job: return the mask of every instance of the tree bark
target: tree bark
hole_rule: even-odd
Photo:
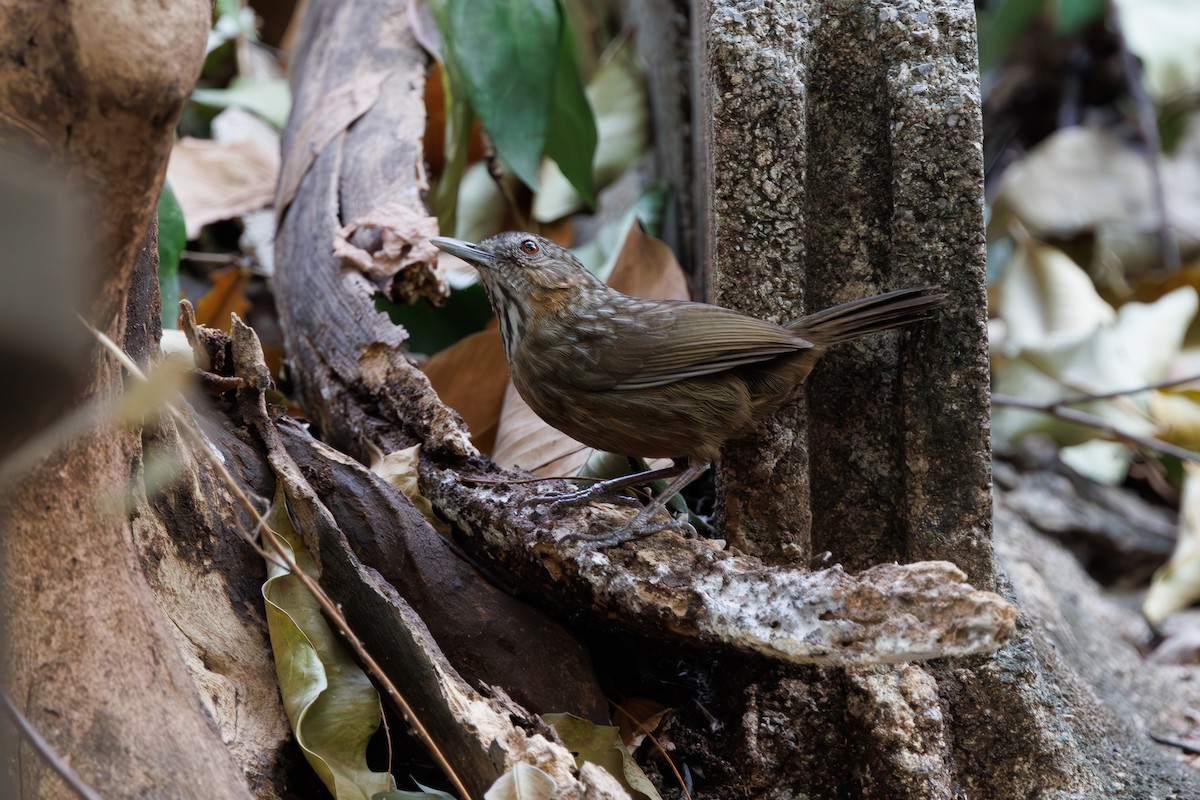
[[[93,340],[87,350],[86,387],[79,396],[56,399],[59,413],[82,403],[98,402],[93,424],[38,460],[36,467],[5,487],[2,500],[7,692],[32,723],[70,762],[83,779],[104,796],[249,797],[245,778],[201,704],[169,628],[141,571],[125,503],[138,497],[129,487],[142,454],[138,436],[102,406],[120,394],[120,368]],[[0,70],[0,114],[5,144],[44,159],[43,180],[64,180],[94,214],[83,232],[57,228],[63,217],[46,218],[38,227],[8,234],[49,240],[65,235],[83,235],[88,244],[76,278],[94,290],[82,312],[115,341],[122,341],[129,283],[136,269],[156,280],[156,238],[150,224],[178,114],[200,67],[208,21],[208,4],[192,2],[149,8],[137,3],[93,7],[9,2],[0,11],[4,58]],[[25,797],[63,796],[59,778],[24,744],[20,750],[19,783]],[[52,296],[27,299],[29,303],[53,303]]]

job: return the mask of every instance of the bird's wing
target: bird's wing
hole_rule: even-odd
[[[570,348],[566,378],[578,388],[593,390],[622,390],[654,387],[762,361],[812,347],[808,341],[781,326],[716,306],[678,301],[634,301],[627,305],[604,309],[596,323],[575,330],[564,345]]]

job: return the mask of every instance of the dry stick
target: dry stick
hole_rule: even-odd
[[[100,795],[87,785],[71,767],[63,759],[54,748],[36,729],[16,706],[5,690],[0,689],[0,702],[10,718],[33,748],[75,793],[85,800],[101,800]]]
[[[1146,149],[1146,157],[1151,174],[1152,194],[1159,220],[1158,232],[1163,268],[1172,272],[1180,268],[1180,258],[1178,242],[1168,214],[1164,184],[1160,165],[1162,153],[1161,144],[1152,102],[1141,79],[1142,71],[1134,56],[1127,46],[1123,30],[1121,16],[1117,3],[1110,0],[1108,10],[1130,94],[1136,108],[1139,131]]]
[[[201,452],[229,490],[255,522],[255,531],[260,531],[286,569],[290,571],[314,597],[368,671],[382,686],[405,721],[409,724],[458,792],[466,799],[470,794],[415,713],[392,682],[365,648],[335,604],[315,581],[298,567],[291,555],[279,542],[279,536],[266,522],[261,513],[224,465],[211,450],[191,421],[171,403],[167,402],[164,407],[195,450]],[[134,361],[106,335],[80,318],[100,341],[136,379],[144,382],[149,380]],[[273,560],[271,555],[257,544],[249,533],[238,531],[261,557]]]
[[[1188,755],[1200,755],[1200,743],[1194,743],[1168,737],[1157,734],[1153,732],[1147,732],[1147,736],[1152,740],[1158,743],[1176,748]]]
[[[688,788],[687,783],[680,773],[673,760],[659,741],[645,726],[643,722],[637,719],[627,710],[617,703],[610,700],[614,708],[622,713],[637,726],[637,730],[647,737],[658,749],[668,764],[679,783],[686,800],[693,800]]]
[[[1111,399],[1151,391],[1177,387],[1186,384],[1200,381],[1200,375],[1194,375],[1183,378],[1166,380],[1156,383],[1129,389],[1118,390],[1096,394],[1083,394],[1064,398],[1045,405],[1048,408],[1079,404],[1099,400]]]
[[[1114,440],[1171,455],[1182,460],[1200,463],[1200,454],[1183,448],[1154,437],[1128,433],[1121,430],[1102,417],[1052,403],[1048,404],[1035,402],[1012,396],[993,393],[991,397],[991,404],[1050,414],[1064,420],[1096,429],[1105,433]]]

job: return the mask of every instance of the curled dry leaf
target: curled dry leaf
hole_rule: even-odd
[[[1190,286],[1179,287],[1149,304],[1129,302],[1116,311],[1098,295],[1088,275],[1062,252],[1025,236],[992,291],[991,304],[1003,334],[994,344],[993,386],[997,392],[1049,404],[1067,397],[1134,389],[1165,379],[1197,311],[1197,292]],[[1011,444],[1030,433],[1042,431],[1063,444],[1062,458],[1076,470],[1096,480],[1110,484],[1122,480],[1127,471],[1131,451],[1122,444],[1095,440],[1095,430],[1039,412],[997,407],[992,420],[993,437],[999,445]],[[1146,394],[1089,403],[1077,407],[1104,418],[1121,431],[1136,435],[1155,435],[1158,428]]]
[[[542,476],[575,475],[589,459],[593,450],[549,426],[534,413],[510,384],[506,391],[492,458],[502,466],[518,466]],[[688,299],[687,280],[672,251],[666,244],[644,233],[640,223],[634,222],[629,228],[621,250],[608,281],[610,285],[627,294],[650,299]]]
[[[658,300],[689,300],[688,281],[669,246],[660,240],[646,234],[640,222],[635,220],[630,227],[615,265],[607,281],[612,288],[629,295]]]
[[[999,342],[993,342],[1006,355],[1016,355],[1025,345],[1043,344],[1052,339],[1064,339],[1088,333],[1115,320],[1115,310],[1101,298],[1088,274],[1060,250],[1026,236],[1019,239],[1012,257],[1006,265],[1002,274],[989,291],[989,306],[993,316],[1003,322],[1004,334]]]
[[[436,219],[399,203],[389,202],[374,209],[340,229],[334,241],[334,255],[385,286],[384,290],[390,299],[399,302],[410,302],[422,297],[436,303],[442,302],[450,290],[437,269],[438,251],[428,240],[439,233]]]
[[[390,773],[370,770],[366,758],[366,746],[381,722],[380,699],[372,683],[322,615],[320,605],[304,585],[281,564],[267,560],[268,579],[263,586],[267,623],[285,710],[304,755],[334,798],[367,798],[396,788]],[[289,550],[298,568],[315,577],[320,572],[291,522],[281,487],[266,519],[282,539],[281,545]]]
[[[1006,172],[996,203],[996,213],[1001,219],[1011,211],[1035,234],[1070,238],[1082,232],[1112,227],[1151,234],[1161,223],[1153,196],[1150,169],[1145,157],[1106,131],[1082,125],[1058,130]],[[1190,145],[1185,145],[1172,157],[1163,158],[1160,168],[1171,222],[1179,232],[1193,239],[1200,238],[1200,158]],[[1200,125],[1193,124],[1187,136],[1188,143],[1200,136]]]
[[[484,795],[484,800],[552,800],[558,787],[552,777],[534,765],[524,762],[519,762],[495,782]]]
[[[623,742],[627,746],[638,746],[646,734],[655,732],[663,717],[671,709],[652,699],[643,697],[632,697],[616,705],[615,721]]]
[[[519,394],[510,380],[506,387],[492,459],[501,466],[522,468],[542,477],[575,475],[587,461],[594,450],[550,426],[538,417]]]

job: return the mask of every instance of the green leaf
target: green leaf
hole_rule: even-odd
[[[409,347],[412,352],[428,354],[436,353],[470,334],[482,329],[492,317],[491,306],[481,285],[476,284],[461,290],[453,291],[441,310],[434,310],[425,302],[406,304],[392,303],[381,295],[375,295],[376,309],[387,312],[393,323],[404,326],[409,333]]]
[[[553,726],[566,745],[576,756],[577,766],[589,761],[604,768],[626,788],[636,800],[662,800],[655,788],[630,755],[622,742],[617,727],[601,726],[568,713],[542,714],[543,719]]]
[[[447,72],[452,82],[460,75],[470,104],[490,136],[498,155],[523,182],[536,189],[537,173],[546,144],[555,88],[555,68],[563,23],[557,0],[449,0],[443,29],[444,53],[456,68]]]
[[[586,87],[585,94],[595,118],[597,142],[592,164],[592,177],[597,188],[602,188],[620,178],[644,156],[649,146],[649,113],[643,75],[635,60],[630,39],[624,39],[606,55]],[[557,220],[583,208],[581,196],[556,164],[548,160],[543,162],[539,175],[539,190],[534,198],[532,213],[535,219],[542,222]]]
[[[565,177],[590,207],[595,206],[595,193],[593,175],[593,165],[598,139],[596,123],[592,110],[579,78],[574,51],[573,37],[567,24],[562,24],[560,33],[552,103],[545,145],[545,154],[556,162]]]
[[[366,765],[365,747],[381,723],[379,694],[323,617],[319,604],[305,586],[288,570],[270,559],[267,563],[268,579],[263,587],[267,621],[284,708],[297,741],[310,765],[337,800],[367,800],[382,792],[396,790],[391,774],[371,771]],[[314,578],[320,573],[292,525],[281,489],[267,514],[267,522],[284,541],[298,568]]]
[[[222,109],[232,106],[236,106],[255,114],[279,129],[286,125],[291,103],[290,89],[285,78],[257,83],[240,78],[234,78],[227,89],[198,88],[193,91],[191,99],[198,105]]]
[[[1035,16],[1043,11],[1047,0],[1001,0],[996,6],[978,14],[978,32],[980,71],[987,71],[1007,57],[1013,45],[1025,30]]]
[[[1055,20],[1056,30],[1063,35],[1072,35],[1087,25],[1103,17],[1105,10],[1105,0],[1057,0],[1055,7]]]
[[[180,286],[178,270],[182,252],[186,245],[185,224],[182,209],[169,184],[164,182],[158,203],[158,243],[160,292],[162,308],[162,328],[167,329],[177,328],[178,304],[180,296]]]

